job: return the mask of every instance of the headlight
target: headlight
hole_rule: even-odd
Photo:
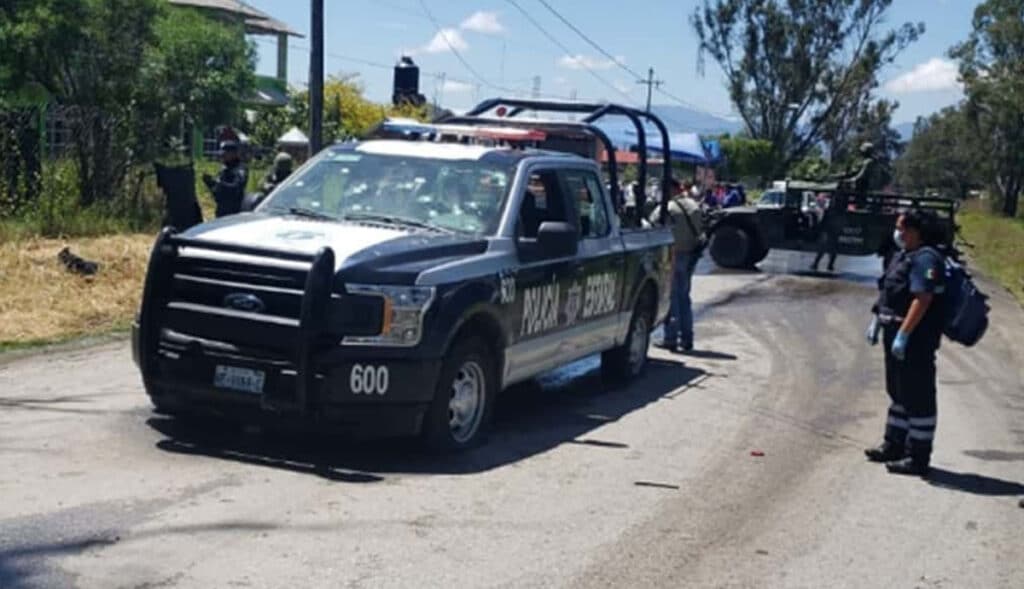
[[[408,347],[418,345],[422,338],[423,319],[435,296],[435,287],[420,287],[361,285],[350,284],[345,287],[349,294],[383,297],[384,301],[381,334],[374,336],[347,336],[342,340],[342,345],[358,345]]]

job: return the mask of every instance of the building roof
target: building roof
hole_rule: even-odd
[[[292,127],[289,131],[282,135],[276,142],[280,145],[287,145],[304,146],[309,144],[308,137],[300,130],[296,127]]]
[[[272,35],[283,34],[296,37],[302,37],[303,35],[293,30],[286,24],[259,10],[254,8],[239,0],[167,0],[173,5],[193,7],[199,9],[216,11],[244,22],[247,34]]]

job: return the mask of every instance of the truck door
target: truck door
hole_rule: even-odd
[[[564,192],[569,196],[572,215],[579,232],[579,249],[572,270],[566,293],[565,313],[567,326],[573,327],[561,344],[563,353],[577,357],[608,348],[613,344],[618,325],[618,313],[625,286],[623,282],[625,255],[623,242],[612,226],[611,219],[612,212],[598,176],[590,169],[565,169],[560,174]]]
[[[555,255],[540,250],[537,238],[541,224],[545,222],[573,223],[569,201],[566,197],[558,171],[553,168],[535,167],[529,170],[527,186],[521,198],[515,233],[519,263],[514,276],[516,294],[511,313],[506,318],[506,328],[513,342],[506,354],[506,383],[515,382],[566,362],[566,350],[560,347],[567,324],[564,312],[566,301],[566,291],[571,280],[577,259],[575,255]]]

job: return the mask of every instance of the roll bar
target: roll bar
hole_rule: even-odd
[[[514,125],[519,122],[512,120],[524,111],[567,113],[586,115],[582,123],[561,122],[536,124],[533,120],[528,125],[543,129],[572,129],[587,132],[598,138],[603,144],[609,159],[609,175],[613,188],[613,197],[618,205],[621,201],[618,189],[615,147],[606,134],[594,124],[601,119],[610,116],[622,116],[627,118],[636,130],[639,161],[637,208],[642,218],[647,198],[646,189],[648,156],[646,130],[642,119],[649,121],[657,128],[662,138],[663,171],[662,176],[662,198],[659,204],[661,221],[665,222],[672,178],[670,138],[666,126],[656,115],[630,107],[612,103],[603,104],[514,98],[494,98],[481,102],[464,116],[445,117],[436,122],[445,123],[455,122],[462,124]],[[505,117],[483,119],[481,115],[502,107],[509,109]]]

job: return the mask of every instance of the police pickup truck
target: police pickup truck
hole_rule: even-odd
[[[134,355],[156,411],[184,417],[202,414],[242,420],[289,422],[374,435],[421,435],[431,447],[450,450],[472,446],[483,436],[499,390],[562,365],[598,352],[607,378],[624,379],[636,376],[645,368],[650,332],[666,316],[672,236],[666,227],[623,228],[596,161],[575,154],[528,148],[502,140],[444,142],[437,136],[378,140],[329,147],[277,188],[256,210],[202,224],[180,234],[165,228],[153,247],[134,339]]]

